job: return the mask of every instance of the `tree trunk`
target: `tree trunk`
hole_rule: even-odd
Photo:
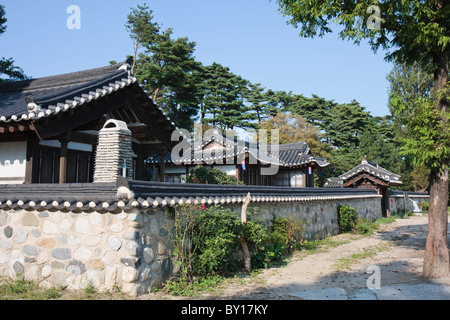
[[[243,235],[241,235],[239,240],[244,254],[244,263],[245,269],[249,274],[251,271],[251,258],[248,247]],[[250,192],[245,199],[242,207],[241,214],[241,222],[244,226],[247,222],[247,216],[246,211],[251,199],[251,197]]]
[[[448,220],[447,208],[448,206],[448,163],[446,162],[443,169],[432,169],[430,177],[431,182],[430,193],[430,203],[428,223],[428,232],[423,267],[423,276],[426,278],[437,278],[447,276],[450,270],[448,244],[447,238]],[[437,66],[434,76],[434,91],[436,103],[436,108],[440,111],[447,111],[448,103],[445,92],[448,79],[448,55],[446,51],[442,51],[434,60]]]
[[[134,55],[133,64],[131,72],[132,75],[135,76],[135,69],[136,65],[137,53],[139,45],[139,35],[138,33],[136,40],[136,47],[135,45]]]
[[[155,102],[157,101],[160,90],[160,88],[157,88],[155,91],[153,99],[153,102],[157,103]]]
[[[447,276],[449,272],[449,254],[447,240],[447,235],[448,217],[447,212],[448,190],[448,169],[443,172],[438,172],[432,171],[431,176],[430,205],[428,227],[428,233],[425,251],[423,270],[423,276],[426,278],[437,278]]]

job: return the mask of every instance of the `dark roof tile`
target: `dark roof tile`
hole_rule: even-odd
[[[34,120],[47,117],[50,115],[71,109],[90,101],[95,100],[129,85],[136,82],[136,78],[131,75],[126,64],[122,63],[104,67],[47,77],[16,82],[9,82],[0,84],[0,122],[9,122],[13,121],[18,122],[24,120]]]

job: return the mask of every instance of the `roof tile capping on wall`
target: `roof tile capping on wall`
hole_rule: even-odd
[[[173,219],[166,208],[189,202],[203,203],[207,206],[218,204],[239,214],[244,197],[251,193],[251,207],[259,208],[263,221],[268,221],[275,215],[296,217],[307,222],[304,236],[309,239],[337,232],[337,206],[347,204],[358,209],[361,216],[372,220],[381,216],[380,197],[376,190],[270,187],[248,186],[200,185],[174,184],[125,180],[122,176],[115,182],[72,184],[0,185],[0,275],[14,278],[19,274],[44,286],[62,285],[72,289],[82,289],[89,283],[102,290],[120,286],[122,291],[133,296],[147,293],[151,288],[159,287],[171,277],[176,268],[171,258],[171,236],[173,228]]]
[[[117,181],[118,177],[122,176],[128,179],[133,179],[133,161],[134,153],[132,149],[132,134],[125,122],[112,119],[107,121],[99,133],[99,137],[95,161],[94,183],[105,182],[113,182]]]

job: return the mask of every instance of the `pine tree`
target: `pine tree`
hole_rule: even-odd
[[[22,69],[14,65],[14,61],[12,58],[8,58],[2,57],[0,60],[0,82],[27,80],[28,78],[24,73]],[[6,14],[4,8],[4,6],[0,5],[0,35],[6,31],[6,24],[7,20],[5,16]]]
[[[196,44],[185,38],[172,39],[173,30],[169,28],[162,31],[157,23],[153,21],[152,11],[145,5],[132,10],[128,17],[128,21],[126,27],[135,42],[135,51],[136,59],[133,65],[134,73],[138,80],[150,94],[156,104],[162,108],[177,126],[192,131],[194,121],[199,109],[198,93],[200,82],[197,72],[201,67],[200,63],[195,60],[194,55]],[[142,52],[138,53],[138,47],[142,48]]]
[[[359,102],[353,101],[348,104],[340,104],[336,105],[331,108],[331,120],[328,129],[324,135],[331,143],[334,147],[346,150],[354,149],[358,148],[360,135],[365,131],[369,124],[369,112],[365,111],[365,107],[360,106]]]
[[[204,71],[202,76],[203,80],[203,84],[202,89],[203,95],[201,111],[203,123],[208,124],[218,128],[223,132],[228,129],[253,127],[256,125],[251,121],[255,119],[255,115],[249,112],[251,108],[245,105],[244,100],[246,92],[246,88],[248,81],[239,76],[232,73],[228,68],[214,62],[212,65],[204,67]]]
[[[278,92],[262,87],[260,83],[253,84],[248,82],[248,87],[245,95],[249,110],[254,113],[257,121],[257,125],[259,126],[265,121],[269,118],[277,115],[282,109],[281,105],[284,97],[285,97],[283,92]]]

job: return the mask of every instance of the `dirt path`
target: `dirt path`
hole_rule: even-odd
[[[367,281],[371,274],[367,273],[369,266],[379,266],[381,286],[413,284],[431,284],[421,278],[423,258],[426,240],[428,217],[416,216],[405,219],[399,219],[392,223],[381,225],[380,229],[371,236],[363,236],[344,234],[331,237],[328,246],[320,248],[317,252],[301,251],[295,253],[285,266],[266,269],[254,276],[239,279],[235,279],[213,294],[207,294],[192,299],[225,300],[280,300],[296,300],[300,298],[291,294],[315,290],[335,288],[341,288],[350,293],[355,290],[367,288]],[[147,294],[136,298],[128,297],[106,297],[106,299],[171,300],[190,300],[185,297],[174,297],[160,292]],[[438,284],[450,285],[450,277],[431,282]],[[69,294],[67,299],[72,299]]]
[[[340,235],[332,237],[333,242],[349,242],[338,246],[328,248],[323,252],[306,255],[300,252],[294,255],[291,262],[287,266],[265,270],[254,278],[242,280],[243,283],[231,285],[223,291],[219,299],[297,299],[291,293],[330,288],[342,288],[349,292],[359,289],[367,288],[367,281],[371,274],[367,273],[369,266],[375,265],[379,267],[381,278],[381,286],[385,286],[397,284],[412,284],[427,283],[421,276],[424,250],[427,231],[427,217],[415,216],[407,219],[399,219],[392,223],[383,225],[374,235],[367,237],[347,235]],[[450,277],[434,282],[442,284],[450,285]],[[360,254],[354,259],[350,259],[351,254]]]

